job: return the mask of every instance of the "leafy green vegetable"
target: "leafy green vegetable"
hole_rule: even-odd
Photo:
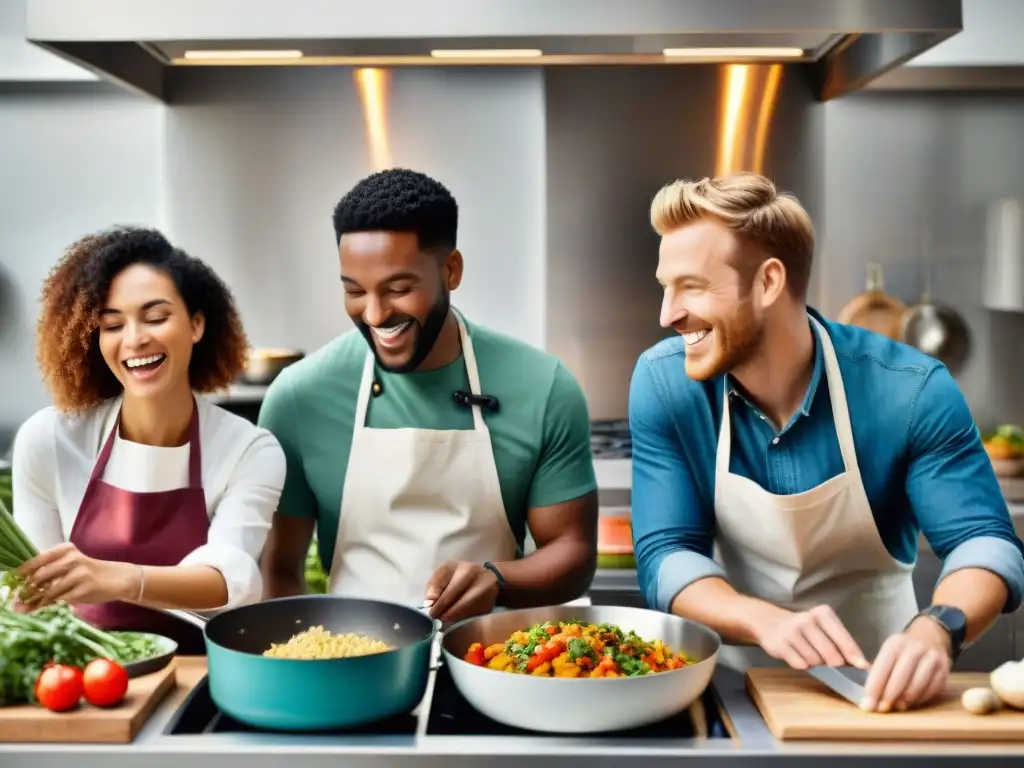
[[[318,594],[323,594],[327,592],[328,576],[322,564],[319,554],[317,537],[313,536],[306,558],[305,567],[305,579],[310,592]]]
[[[157,655],[158,650],[151,637],[129,632],[104,632],[79,619],[67,604],[58,603],[27,614],[17,613],[7,604],[0,605],[0,706],[35,701],[34,684],[43,667],[51,662],[82,667],[95,658],[108,658],[123,664]]]
[[[562,647],[569,655],[569,659],[574,662],[582,658],[590,658],[596,665],[604,655],[615,661],[624,676],[637,676],[651,674],[652,668],[643,658],[653,651],[652,644],[644,640],[633,631],[625,632],[617,625],[609,624],[597,625],[596,630],[587,630],[588,622],[572,620],[560,622],[550,622],[534,625],[522,633],[518,633],[505,642],[504,651],[520,671],[526,671],[531,659],[535,654],[549,651],[551,646],[545,647],[553,637],[557,638],[564,629],[574,625],[601,642],[596,647],[604,646],[600,654],[586,636],[568,638]],[[521,642],[523,633],[528,638],[526,643]]]
[[[999,425],[996,429],[995,429],[982,434],[982,441],[1000,443],[1019,449],[1024,449],[1024,429],[1019,426],[1010,424]]]
[[[0,502],[6,504],[9,510],[12,506],[13,491],[12,474],[9,468],[5,470],[0,470]]]
[[[612,656],[621,669],[624,675],[629,676],[636,676],[649,674],[651,670],[649,665],[641,659],[626,653],[616,652]]]
[[[17,569],[39,552],[18,525],[2,500],[0,500],[0,573],[0,586],[8,587],[13,591],[18,591],[24,586],[23,580],[17,573]]]
[[[584,638],[571,638],[566,645],[571,660],[576,661],[577,659],[586,657],[591,659],[595,662],[599,661],[598,654]]]
[[[996,429],[995,436],[1004,440],[1015,447],[1024,448],[1024,429],[1014,425],[1001,425]]]

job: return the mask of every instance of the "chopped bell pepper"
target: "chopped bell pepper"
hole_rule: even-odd
[[[565,644],[557,640],[552,640],[537,647],[534,653],[529,659],[527,663],[527,671],[532,671],[544,663],[551,662],[563,652],[565,651]]]
[[[472,643],[464,657],[464,661],[479,666],[485,666],[486,662],[485,653],[482,644],[478,643]]]

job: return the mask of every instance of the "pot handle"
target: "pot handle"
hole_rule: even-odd
[[[156,608],[156,610],[183,620],[200,629],[204,629],[209,620],[207,617],[192,611],[181,609],[170,609]]]
[[[432,620],[435,632],[431,650],[430,669],[435,670],[442,664],[441,644],[443,640],[443,634],[444,626],[441,620],[430,616],[429,611],[432,605],[425,602],[416,609]]]

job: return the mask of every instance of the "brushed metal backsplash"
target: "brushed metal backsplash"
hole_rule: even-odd
[[[674,68],[549,68],[546,73],[547,220],[547,349],[560,357],[581,381],[594,419],[619,418],[626,416],[629,382],[638,354],[667,334],[658,325],[661,291],[655,280],[658,240],[648,224],[648,203],[661,184],[683,177],[714,175],[727,130],[721,108],[728,80],[727,67],[689,66]],[[784,69],[764,153],[763,172],[800,197],[816,219],[820,209],[821,104],[814,100],[798,67]],[[739,135],[749,138],[754,132],[757,110],[752,108],[741,122]],[[750,88],[749,100],[756,105],[761,97],[756,84]]]

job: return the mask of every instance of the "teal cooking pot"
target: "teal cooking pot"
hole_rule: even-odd
[[[423,698],[429,677],[432,645],[438,626],[426,613],[396,603],[323,595],[274,599],[225,611],[209,619],[180,609],[164,611],[204,628],[210,695],[219,709],[241,723],[261,729],[289,731],[317,731],[355,728],[411,712]],[[389,651],[357,657],[317,659],[288,659],[263,656],[272,644],[283,644],[299,632],[318,625],[335,634],[356,633],[383,641],[392,647]]]

